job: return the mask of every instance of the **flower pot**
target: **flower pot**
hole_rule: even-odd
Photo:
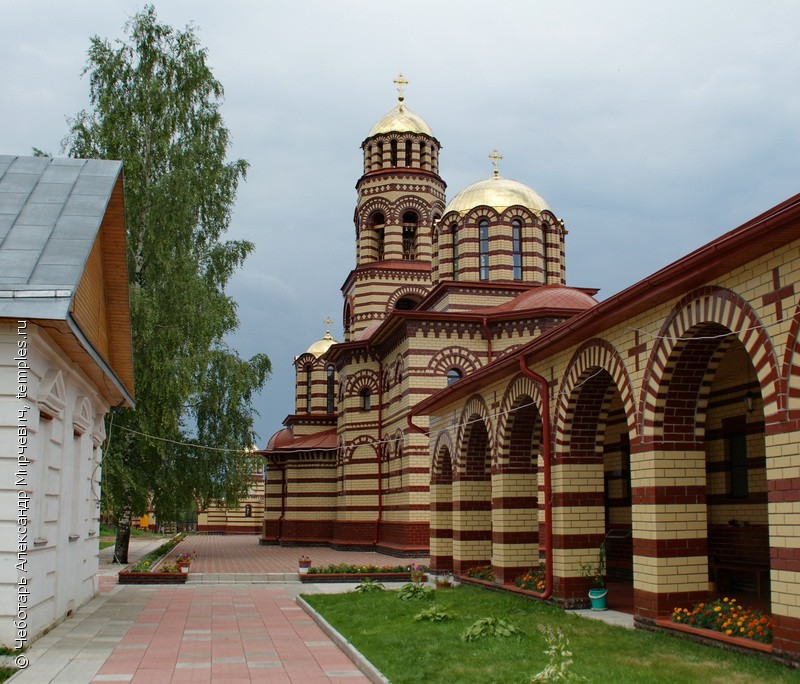
[[[590,589],[588,594],[591,602],[591,609],[600,611],[607,609],[607,595],[608,591],[607,588],[600,588],[596,589]]]
[[[298,567],[298,570],[299,574],[303,575],[308,573],[310,566],[304,566],[302,565]]]
[[[180,568],[181,572],[185,574],[188,574],[189,570],[189,565],[187,564],[185,565],[181,565]]]

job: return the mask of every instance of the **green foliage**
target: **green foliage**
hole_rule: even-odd
[[[604,542],[599,548],[597,562],[591,562],[581,565],[581,575],[591,581],[589,582],[597,588],[605,588],[606,584],[605,568],[606,554],[606,546]]]
[[[573,664],[572,653],[569,649],[569,642],[561,629],[546,625],[539,625],[538,629],[543,634],[548,645],[544,652],[548,659],[548,665],[532,677],[531,683],[558,681],[586,681],[583,677],[576,676],[570,669]]]
[[[412,582],[404,585],[398,590],[397,594],[399,599],[404,601],[421,600],[427,600],[431,598],[433,593],[433,588],[417,582]]]
[[[387,566],[358,565],[342,563],[340,564],[331,564],[324,566],[317,566],[309,568],[309,574],[376,574],[399,573],[405,573],[410,572],[408,565]]]
[[[435,604],[429,608],[422,611],[413,617],[417,621],[441,622],[452,619],[456,616],[453,613],[445,609],[441,609]]]
[[[245,492],[255,462],[243,453],[253,445],[253,396],[265,383],[272,368],[265,354],[243,361],[224,341],[238,325],[235,302],[224,292],[230,278],[254,247],[247,241],[225,241],[239,180],[245,177],[247,161],[225,159],[231,138],[219,112],[224,90],[207,65],[207,55],[192,26],[180,31],[158,22],[154,8],[148,5],[126,23],[127,41],[112,43],[95,36],[91,40],[85,72],[89,74],[91,110],[80,112],[71,122],[64,144],[72,157],[121,159],[124,163],[128,263],[137,410],[115,410],[103,466],[104,507],[120,520],[154,505],[162,522],[176,519],[183,510],[222,499],[234,506]]]
[[[476,566],[468,568],[465,572],[465,576],[476,579],[487,581],[493,581],[494,577],[493,569],[491,565],[483,565],[481,566]]]
[[[545,669],[552,660],[544,651],[548,647],[534,625],[545,624],[561,630],[569,642],[568,650],[575,654],[570,674],[594,682],[617,682],[651,684],[683,684],[687,682],[718,682],[735,680],[739,684],[761,684],[765,682],[797,682],[797,671],[760,657],[711,648],[668,634],[626,629],[573,615],[558,606],[512,593],[488,591],[476,586],[463,584],[435,595],[439,609],[454,613],[452,619],[439,622],[414,619],[415,615],[432,604],[398,601],[394,592],[311,594],[303,596],[323,617],[394,684],[527,684],[533,674]],[[526,630],[515,638],[485,639],[473,642],[461,641],[461,635],[468,626],[486,615],[496,615]]]
[[[132,572],[150,572],[153,564],[168,553],[184,539],[186,535],[180,534],[170,540],[144,556],[129,570]]]
[[[486,617],[477,620],[465,630],[461,637],[463,641],[471,642],[489,637],[508,637],[522,634],[521,630],[514,625],[500,618],[490,617]]]
[[[368,592],[381,591],[385,590],[384,584],[375,581],[369,578],[363,578],[360,582],[354,589],[355,592],[364,593]]]

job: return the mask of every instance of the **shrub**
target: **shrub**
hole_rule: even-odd
[[[419,613],[413,618],[417,621],[425,621],[440,622],[452,619],[455,615],[446,610],[440,610],[435,604]]]
[[[417,582],[412,582],[404,585],[398,591],[398,598],[405,601],[418,600],[426,600],[430,598],[433,592],[433,588]]]
[[[516,578],[514,583],[518,588],[529,591],[543,592],[546,585],[546,575],[543,562],[537,570],[531,569],[524,574]]]
[[[375,591],[384,591],[386,587],[382,583],[374,581],[369,578],[363,578],[360,582],[354,589],[355,592],[365,593]]]
[[[461,640],[470,642],[489,637],[509,637],[513,635],[518,636],[522,634],[521,630],[514,625],[500,618],[486,617],[476,621],[462,634]]]

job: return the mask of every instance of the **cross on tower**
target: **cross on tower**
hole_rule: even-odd
[[[404,78],[401,72],[397,78],[392,81],[397,85],[398,93],[398,100],[402,103],[404,100],[404,96],[403,92],[404,86],[408,85],[409,81]]]
[[[324,322],[326,325],[326,333],[329,333],[330,331],[330,326],[332,322],[333,321],[329,318],[331,317],[327,317]]]
[[[503,157],[496,149],[488,156],[492,161],[494,169],[494,176],[499,178],[499,160],[503,159]]]

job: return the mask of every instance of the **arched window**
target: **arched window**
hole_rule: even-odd
[[[451,369],[447,371],[447,382],[448,386],[453,384],[462,378],[462,374],[461,371],[455,368],[451,368]]]
[[[306,412],[311,414],[312,408],[312,365],[308,363],[305,367],[306,397]]]
[[[409,211],[404,213],[402,218],[403,226],[403,254],[402,258],[405,260],[413,260],[417,258],[416,252],[417,248],[416,241],[418,216],[413,212]]]
[[[367,411],[371,410],[371,397],[370,392],[368,388],[365,388],[360,391],[361,405],[362,410]]]
[[[395,309],[400,310],[413,310],[419,302],[417,299],[410,297],[403,297],[396,302]]]
[[[376,258],[379,262],[384,259],[385,233],[385,218],[382,212],[378,212],[373,216],[372,225],[375,235],[377,254]]]
[[[327,375],[326,382],[327,382],[326,389],[326,411],[329,413],[333,413],[335,404],[334,405],[335,375],[335,370],[333,364],[328,364],[326,371]]]
[[[343,324],[345,333],[349,332],[352,321],[352,316],[351,307],[348,301],[345,305],[343,319]]]
[[[391,139],[391,166],[396,168],[398,157],[398,144],[396,139]]]
[[[406,139],[405,144],[405,167],[412,167],[412,142],[410,139]]]
[[[246,505],[245,506],[245,517],[252,517],[252,505],[248,504]]]
[[[458,280],[459,260],[458,233],[458,224],[456,223],[451,224],[452,252],[452,262],[453,266],[452,273],[453,280]]]
[[[480,221],[479,226],[479,262],[480,280],[489,280],[489,223],[486,219]]]
[[[512,242],[513,264],[513,280],[520,280],[522,277],[522,223],[517,219],[512,220]]]

